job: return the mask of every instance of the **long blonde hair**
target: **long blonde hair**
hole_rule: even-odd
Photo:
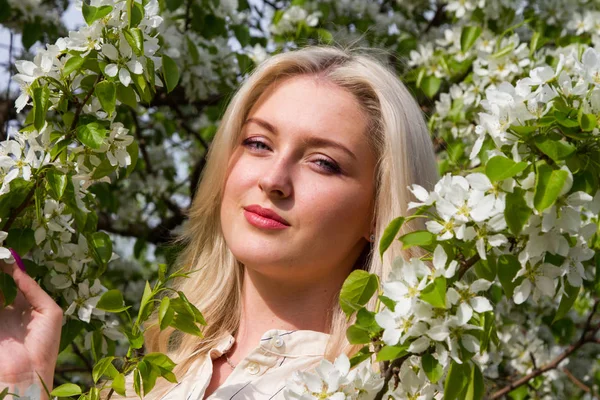
[[[167,353],[178,364],[174,372],[181,378],[196,359],[204,355],[226,335],[232,334],[238,329],[241,312],[241,295],[243,268],[227,247],[220,226],[220,207],[228,163],[250,109],[269,86],[280,79],[300,75],[317,75],[353,93],[369,119],[367,137],[378,158],[374,215],[376,244],[388,223],[395,217],[408,214],[406,208],[410,198],[409,185],[415,183],[430,189],[438,179],[435,157],[430,137],[421,111],[411,94],[394,73],[373,57],[355,52],[331,47],[314,46],[275,55],[260,64],[230,101],[207,157],[207,163],[193,202],[189,210],[189,218],[179,239],[185,246],[177,262],[188,270],[200,269],[189,278],[180,279],[173,284],[175,288],[182,291],[202,312],[209,324],[204,330],[204,339],[179,333],[170,328],[160,332],[155,319],[149,322],[145,335],[147,350]],[[339,306],[333,305],[331,311],[330,338],[325,357],[331,360],[343,352],[352,353],[354,348],[348,345],[345,334],[348,324]],[[404,250],[396,243],[389,248],[382,261],[376,251],[369,251],[359,267],[386,279],[394,257],[401,256],[407,258],[416,254]],[[149,397],[159,399],[172,385],[160,379]],[[421,228],[422,224],[416,220],[403,226],[403,234]]]

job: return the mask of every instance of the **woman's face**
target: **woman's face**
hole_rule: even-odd
[[[292,278],[299,283],[347,275],[361,252],[372,231],[372,218],[375,168],[376,160],[366,138],[366,121],[357,101],[352,94],[330,82],[310,76],[297,76],[279,82],[269,87],[250,111],[236,148],[231,158],[220,211],[222,228],[226,242],[235,257],[247,267],[261,274],[281,279]]]

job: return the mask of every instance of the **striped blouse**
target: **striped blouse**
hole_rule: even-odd
[[[273,329],[266,332],[262,337],[258,346],[254,349],[239,363],[221,386],[209,396],[206,400],[282,400],[286,381],[294,371],[315,368],[323,357],[330,335],[324,333],[306,330],[286,331]],[[206,389],[210,382],[213,371],[212,360],[221,356],[230,349],[234,342],[234,337],[230,335],[225,338],[206,355],[195,362],[178,384],[165,395],[161,400],[202,400]]]

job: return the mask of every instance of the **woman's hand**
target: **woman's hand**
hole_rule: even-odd
[[[62,320],[62,310],[44,290],[15,263],[11,265],[0,261],[0,270],[12,276],[18,288],[18,292],[14,303],[4,308],[4,300],[0,292],[0,343],[0,393],[6,386],[13,394],[17,389],[21,395],[31,385],[35,383],[41,389],[42,399],[47,398],[45,391],[39,380],[38,374],[50,392],[52,389],[53,377],[59,349]]]

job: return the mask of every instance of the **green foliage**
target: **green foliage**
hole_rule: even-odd
[[[405,221],[405,217],[398,217],[393,220],[389,224],[384,231],[379,244],[379,251],[380,257],[383,257],[384,252],[386,251],[395,239],[402,226]]]
[[[354,270],[345,281],[340,292],[340,305],[345,314],[349,317],[368,302],[378,289],[379,281],[377,275],[361,270]]]
[[[421,299],[435,307],[440,308],[446,308],[446,280],[443,276],[437,278],[431,283],[422,290],[420,296]]]

